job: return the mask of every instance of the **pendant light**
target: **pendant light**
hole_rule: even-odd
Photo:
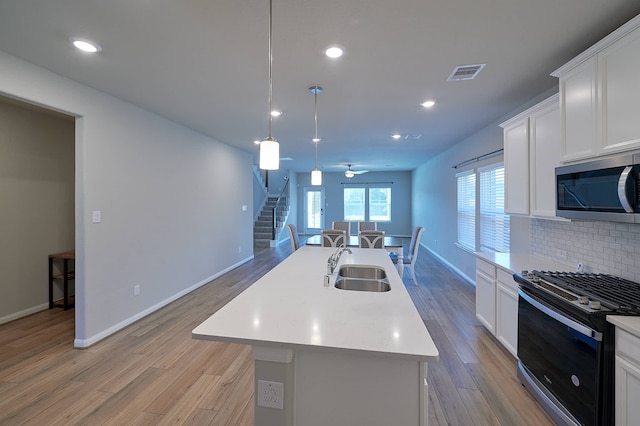
[[[311,173],[311,185],[316,186],[320,186],[322,183],[322,172],[318,168],[318,146],[320,139],[318,136],[318,129],[317,98],[318,94],[322,93],[323,91],[322,87],[316,85],[309,88],[310,93],[314,94],[315,116],[315,136],[313,139],[315,146],[315,169]]]
[[[279,144],[277,140],[272,137],[272,52],[272,0],[269,0],[269,30],[268,39],[269,61],[269,73],[268,77],[269,83],[268,108],[268,136],[260,142],[260,152],[259,165],[260,169],[269,170],[279,170]]]

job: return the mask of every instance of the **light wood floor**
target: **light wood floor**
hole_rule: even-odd
[[[74,312],[59,309],[49,310],[0,326],[0,425],[30,424],[35,425],[71,424],[154,425],[160,424],[225,425],[251,425],[253,421],[253,368],[250,346],[191,340],[191,330],[286,257],[290,251],[288,244],[279,248],[256,251],[255,259],[87,349],[74,349]],[[472,288],[422,250],[417,266],[418,286],[414,286],[409,274],[405,274],[405,283],[440,352],[440,361],[429,365],[429,425],[553,425],[549,419],[515,378],[515,361],[475,319],[475,294]]]

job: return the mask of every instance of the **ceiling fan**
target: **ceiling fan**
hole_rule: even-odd
[[[345,177],[346,177],[350,179],[354,177],[356,175],[363,174],[368,172],[368,170],[365,170],[355,171],[351,169],[351,164],[348,164],[348,168],[345,172]]]

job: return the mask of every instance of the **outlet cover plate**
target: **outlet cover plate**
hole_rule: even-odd
[[[260,380],[258,380],[258,397],[257,406],[279,409],[283,409],[284,386],[283,383]]]

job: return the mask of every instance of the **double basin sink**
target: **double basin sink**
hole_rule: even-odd
[[[338,272],[335,287],[342,290],[377,292],[386,292],[391,290],[386,272],[383,268],[377,266],[365,265],[343,265]]]

